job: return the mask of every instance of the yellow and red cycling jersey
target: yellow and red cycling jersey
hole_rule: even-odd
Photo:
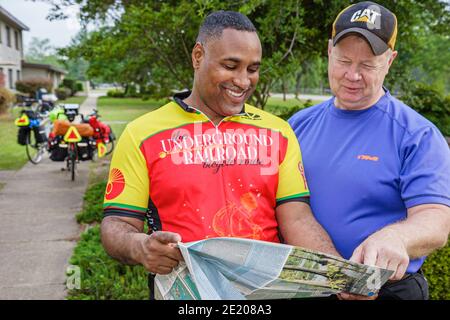
[[[148,113],[128,124],[120,138],[112,159],[109,178],[104,201],[104,214],[132,217],[144,220],[147,216],[153,229],[180,233],[183,243],[213,237],[241,237],[274,242],[279,242],[275,209],[277,205],[290,201],[304,201],[310,196],[303,170],[300,148],[293,132],[286,121],[247,104],[240,114],[227,117],[216,126],[202,113],[184,103],[185,95],[175,96],[175,100],[156,110]]]

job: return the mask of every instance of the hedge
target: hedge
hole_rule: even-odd
[[[81,240],[79,241],[69,262],[70,264],[80,267],[81,271],[81,289],[69,290],[68,300],[116,300],[139,299],[148,299],[147,273],[142,266],[127,266],[120,263],[108,256],[101,243],[100,234],[100,228],[98,224],[89,229],[81,235]],[[76,217],[78,222],[86,224],[101,222],[103,215],[102,205],[107,182],[101,181],[88,187],[84,197],[84,202],[82,211]]]
[[[77,81],[69,78],[64,78],[60,86],[61,87],[70,89],[70,96],[73,96],[78,91]]]
[[[124,265],[110,258],[104,250],[101,244],[100,233],[100,227],[97,225],[84,232],[74,251],[73,255],[69,262],[72,265],[80,267],[81,273],[81,288],[69,291],[68,300],[109,300],[148,299],[149,292],[147,285],[147,273],[142,266],[130,266]]]
[[[77,222],[80,223],[88,224],[96,222],[100,223],[102,219],[103,215],[102,204],[103,206],[104,193],[106,188],[107,182],[103,181],[89,186],[84,196],[84,202],[82,211],[76,216]]]
[[[113,98],[125,98],[125,92],[121,90],[117,89],[112,89],[114,90],[108,90],[107,92],[107,96]]]
[[[408,87],[408,91],[403,93],[399,99],[436,125],[441,132],[446,136],[450,136],[450,95],[446,96],[434,87],[420,82],[414,82]]]
[[[0,86],[0,114],[5,113],[8,109],[15,101],[16,100],[14,94],[9,90],[5,88],[1,88]]]
[[[64,87],[60,87],[55,90],[55,93],[58,99],[61,100],[65,100],[72,95],[72,91],[68,88]]]
[[[427,259],[423,267],[423,270],[428,282],[430,289],[430,299],[435,300],[450,300],[450,243],[447,243],[446,247],[431,254]]]
[[[37,90],[41,88],[45,88],[48,92],[51,92],[53,87],[53,83],[50,79],[46,78],[35,77],[33,78],[28,78],[23,80],[17,81],[16,82],[16,89],[20,92],[28,94],[33,98]]]

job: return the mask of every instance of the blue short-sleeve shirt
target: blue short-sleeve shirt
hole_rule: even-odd
[[[393,97],[386,91],[385,95],[373,106],[365,110],[353,111],[338,109],[334,104],[334,98],[296,113],[289,121],[301,145],[306,176],[311,196],[311,208],[316,218],[329,234],[340,254],[347,259],[351,257],[355,248],[369,236],[383,227],[407,218],[407,208],[423,204],[442,204],[450,206],[450,152],[444,137],[434,125],[405,104]],[[407,272],[417,272],[426,257],[411,260]]]

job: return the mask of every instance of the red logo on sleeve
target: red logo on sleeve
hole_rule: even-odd
[[[105,197],[107,200],[111,200],[115,198],[121,194],[125,186],[125,181],[124,177],[122,173],[119,169],[115,168],[113,168],[110,173],[110,175],[108,183],[106,188]]]
[[[307,181],[306,180],[304,168],[302,162],[300,161],[298,165],[299,170],[301,174],[303,181],[305,190],[306,189],[308,189]]]

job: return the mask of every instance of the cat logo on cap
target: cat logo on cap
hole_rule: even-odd
[[[360,10],[356,11],[351,18],[350,22],[365,22],[373,24],[375,24],[376,20],[378,16],[381,16],[381,13],[371,9],[367,8],[368,9]]]

